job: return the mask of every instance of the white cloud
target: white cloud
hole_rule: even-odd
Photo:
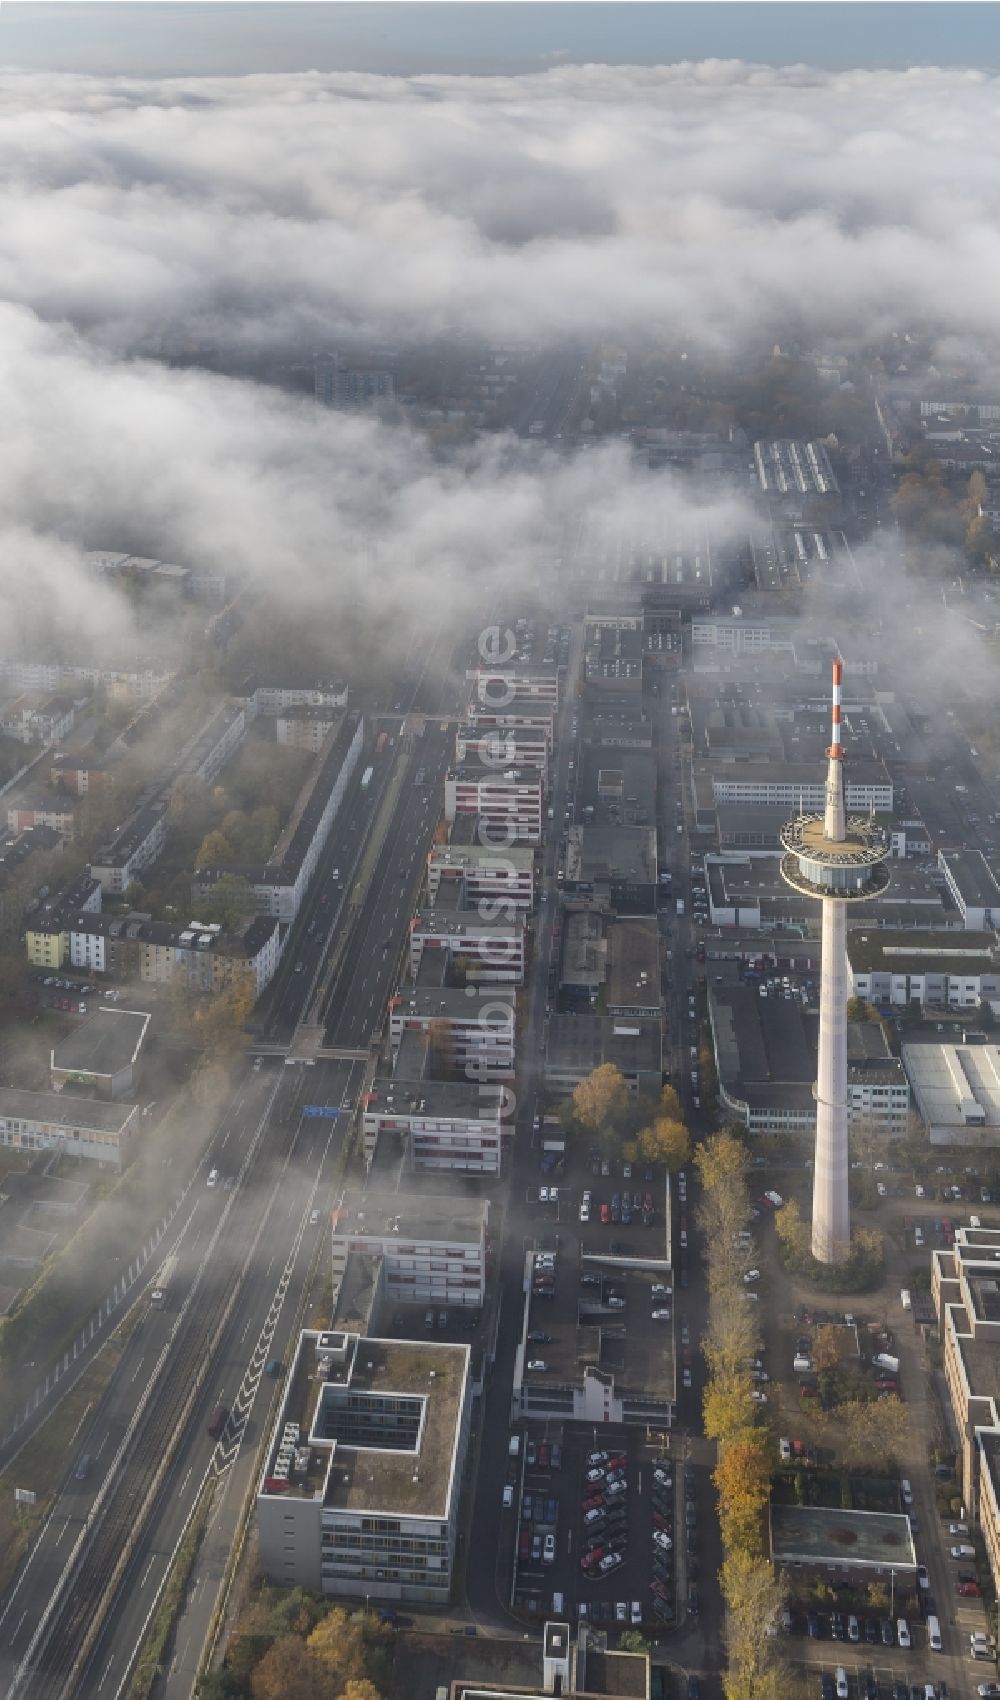
[[[857,340],[909,319],[936,326],[943,346],[992,349],[1000,315],[1000,133],[997,79],[953,70],[832,74],[719,61],[662,68],[561,67],[522,79],[292,75],[157,82],[0,74],[0,355],[6,376],[0,430],[0,612],[13,619],[28,557],[42,586],[61,586],[70,632],[106,633],[111,603],[79,584],[74,549],[122,545],[281,583],[305,610],[351,602],[403,621],[428,600],[454,607],[458,586],[492,571],[533,585],[552,565],[567,517],[585,507],[636,512],[662,499],[680,510],[691,500],[669,480],[642,478],[619,447],[526,463],[502,443],[480,445],[461,466],[445,467],[408,431],[330,415],[260,387],[142,359],[193,342],[308,354],[346,335],[417,341],[452,333],[489,337],[681,338],[731,350],[789,333]],[[718,523],[737,529],[745,517],[734,507]]]
[[[716,62],[660,68],[564,67],[524,78],[396,78],[341,74],[141,82],[9,74],[0,82],[0,294],[91,326],[128,347],[158,327],[251,341],[345,333],[421,337],[450,327],[487,335],[681,334],[731,342],[801,314],[815,334],[915,317],[992,336],[1000,313],[992,283],[1000,253],[1000,133],[997,79],[964,71],[823,73]]]

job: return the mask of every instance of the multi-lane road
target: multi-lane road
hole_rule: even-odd
[[[407,720],[416,702],[450,718],[458,708],[461,674],[442,634],[427,650],[426,664],[409,684],[382,757],[366,756],[332,830],[305,909],[295,924],[268,1013],[268,1040],[287,1046],[321,987],[326,1042],[343,1058],[267,1059],[243,1071],[162,1255],[177,1254],[164,1307],[151,1306],[154,1265],[114,1378],[75,1436],[51,1513],[0,1608],[0,1694],[18,1700],[78,1695],[115,1697],[122,1693],[184,1531],[209,1484],[212,1510],[201,1548],[200,1573],[209,1583],[186,1607],[166,1685],[170,1695],[189,1696],[248,1492],[256,1453],[277,1390],[265,1364],[286,1358],[302,1320],[301,1308],[326,1244],[326,1226],[345,1136],[354,1117],[405,944],[413,899],[434,830],[452,727],[435,717]],[[221,1404],[232,1413],[218,1442],[207,1435],[208,1417]],[[368,842],[385,799],[388,816],[380,843]],[[309,1103],[336,1109],[336,1118],[301,1116]],[[337,966],[327,987],[322,972],[332,942]],[[365,764],[377,770],[368,787],[360,786]]]

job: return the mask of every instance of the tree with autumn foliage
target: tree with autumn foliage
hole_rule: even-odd
[[[340,1692],[339,1700],[382,1700],[382,1696],[372,1681],[367,1678],[351,1678]]]
[[[681,1121],[661,1116],[639,1132],[637,1144],[643,1162],[662,1165],[672,1172],[682,1169],[690,1159],[691,1145],[688,1131]]]
[[[604,1144],[613,1144],[619,1138],[627,1119],[631,1103],[628,1087],[621,1072],[615,1065],[609,1063],[601,1065],[575,1087],[571,1100],[573,1117],[578,1126],[594,1135]]]
[[[724,1130],[703,1142],[698,1148],[695,1158],[701,1177],[703,1188],[710,1192],[726,1180],[745,1182],[748,1166],[748,1157],[745,1145],[730,1131]]]
[[[767,1559],[734,1549],[726,1554],[720,1574],[726,1613],[725,1638],[728,1657],[723,1682],[726,1700],[782,1700],[789,1691],[788,1674],[783,1665],[779,1639],[772,1633],[785,1600],[785,1588]]]
[[[719,1512],[724,1544],[727,1548],[763,1554],[762,1515],[769,1501],[772,1466],[768,1439],[760,1429],[749,1429],[735,1435],[722,1450],[713,1478],[719,1497]]]
[[[329,1683],[338,1688],[351,1679],[361,1679],[366,1673],[364,1628],[362,1622],[351,1618],[342,1607],[334,1607],[317,1625],[309,1636],[307,1644],[311,1655],[319,1662]]]
[[[252,1700],[329,1700],[329,1681],[321,1664],[312,1654],[307,1643],[295,1635],[287,1635],[276,1640],[253,1670],[250,1685]]]
[[[817,1371],[822,1374],[831,1374],[839,1368],[844,1354],[844,1338],[841,1327],[836,1324],[826,1324],[819,1327],[814,1334],[812,1344],[812,1357]]]
[[[706,1386],[703,1401],[703,1424],[705,1435],[724,1446],[732,1442],[754,1423],[755,1406],[752,1396],[752,1383],[746,1371],[724,1377],[713,1377]]]

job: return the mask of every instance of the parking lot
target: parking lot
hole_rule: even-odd
[[[659,1454],[638,1432],[603,1424],[589,1429],[577,1426],[567,1434],[553,1425],[549,1438],[531,1428],[524,1436],[520,1501],[515,1488],[510,1514],[511,1534],[517,1549],[512,1600],[514,1610],[532,1617],[552,1611],[554,1596],[562,1595],[562,1608],[572,1620],[624,1627],[671,1628],[686,1612],[697,1613],[700,1603],[698,1592],[699,1493],[693,1476],[667,1454]]]

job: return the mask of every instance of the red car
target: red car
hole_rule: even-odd
[[[644,1196],[644,1201],[643,1208],[648,1211],[653,1210],[654,1206],[653,1198],[651,1192],[647,1191]]]
[[[548,1442],[541,1442],[538,1447],[537,1462],[537,1467],[543,1470],[547,1470],[550,1465],[550,1447]]]
[[[897,1392],[898,1385],[896,1380],[891,1378],[881,1378],[876,1381],[877,1390],[887,1393],[893,1394]]]
[[[818,1387],[812,1383],[800,1382],[799,1387],[800,1395],[804,1398],[813,1398],[818,1396]]]
[[[627,1457],[624,1455],[616,1455],[609,1458],[606,1468],[608,1473],[618,1470],[624,1470],[627,1466]]]
[[[526,1560],[530,1556],[531,1542],[531,1536],[530,1531],[526,1530],[521,1533],[518,1544],[519,1556],[522,1560]]]
[[[610,1207],[607,1202],[603,1202],[600,1207],[600,1219],[601,1223],[607,1225],[610,1221]]]
[[[604,1495],[599,1493],[591,1496],[583,1501],[582,1510],[585,1513],[592,1510],[602,1509],[604,1502]]]
[[[604,1549],[600,1547],[596,1547],[584,1555],[581,1559],[581,1569],[588,1570],[593,1569],[604,1555]]]
[[[980,1597],[980,1587],[975,1581],[959,1582],[956,1587],[956,1591],[960,1596],[967,1597]]]

